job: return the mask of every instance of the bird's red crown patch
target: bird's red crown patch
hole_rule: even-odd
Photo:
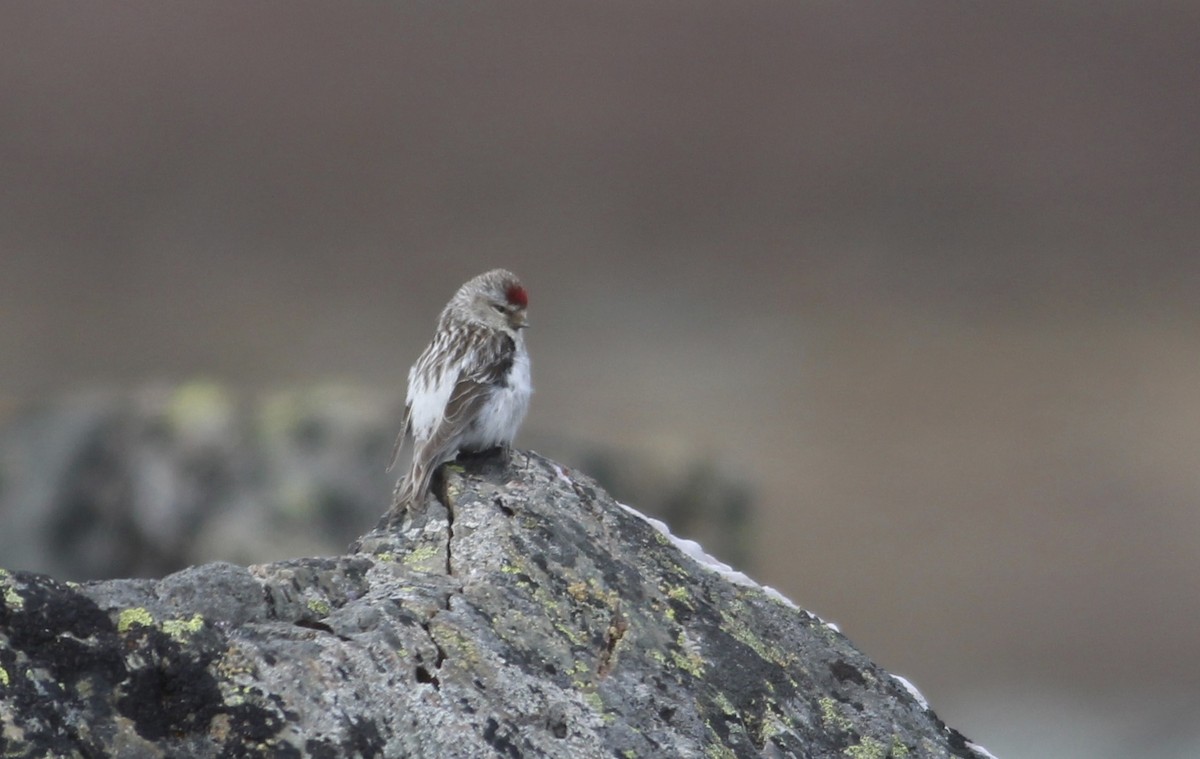
[[[523,308],[527,307],[528,303],[528,298],[525,290],[520,284],[510,284],[505,293],[507,299],[510,304],[517,305]]]

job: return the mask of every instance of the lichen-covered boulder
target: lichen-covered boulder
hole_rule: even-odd
[[[832,627],[717,563],[610,498],[589,479],[539,456],[517,453],[510,465],[488,457],[445,468],[444,505],[432,500],[421,514],[390,514],[346,556],[294,560],[243,568],[225,563],[195,567],[159,580],[121,580],[75,585],[17,572],[0,575],[0,753],[7,757],[639,757],[975,757],[987,754],[944,725],[908,685],[875,666]]]

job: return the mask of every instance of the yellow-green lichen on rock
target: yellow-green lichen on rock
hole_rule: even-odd
[[[669,598],[685,604],[691,607],[693,606],[690,595],[685,587],[681,586],[676,586],[669,589],[666,594]]]
[[[714,701],[724,714],[734,716],[738,714],[738,711],[723,692],[718,691],[714,697]]]
[[[594,711],[598,714],[604,714],[605,706],[602,698],[594,688],[588,688],[583,693],[583,698]]]
[[[737,755],[733,750],[721,743],[712,743],[705,748],[705,755],[706,759],[736,759]],[[709,727],[713,733],[717,732],[710,725]]]
[[[819,699],[819,704],[821,712],[822,723],[827,727],[845,732],[849,732],[853,727],[853,722],[842,714],[838,706],[838,702],[832,698],[827,696]]]
[[[574,646],[579,647],[583,647],[587,645],[587,638],[585,634],[571,628],[559,621],[553,623],[554,628],[561,634]]]
[[[435,621],[430,627],[430,635],[437,645],[444,651],[446,661],[454,666],[471,671],[479,671],[482,667],[482,659],[478,646],[464,635],[462,631],[448,624],[441,624]]]
[[[420,569],[434,559],[440,559],[440,550],[435,546],[431,544],[426,544],[415,547],[405,555],[402,560],[403,564],[409,567]],[[428,571],[438,571],[444,569],[444,566],[440,566],[440,560],[439,565],[428,568]]]
[[[581,692],[585,692],[592,686],[591,677],[591,666],[581,661],[575,661],[567,672],[568,676],[572,678],[572,686]],[[586,679],[583,675],[587,675]]]
[[[698,679],[703,676],[705,668],[704,660],[700,655],[695,644],[688,638],[685,630],[681,629],[677,639],[677,644],[682,651],[671,651],[671,659],[675,665]]]
[[[545,584],[525,582],[519,576],[531,574],[520,557],[511,557],[500,566],[500,571],[505,574],[518,576],[516,585],[530,594],[530,599],[544,610],[543,618],[575,648],[585,648],[589,646],[589,629],[577,627],[581,620],[575,609],[595,597],[610,607],[617,602],[615,594],[603,591],[594,581],[590,584],[569,576],[562,578],[567,582],[565,594],[553,593]]]
[[[751,648],[757,654],[764,659],[785,668],[790,667],[795,661],[794,655],[783,651],[776,646],[761,639],[755,632],[750,629],[744,621],[726,610],[721,610],[721,615],[723,622],[722,627],[737,640]]]
[[[612,589],[603,587],[595,578],[589,578],[588,585],[591,591],[591,595],[599,600],[608,608],[612,610],[616,610],[620,602],[620,596],[618,592]]]
[[[767,708],[762,716],[761,731],[761,737],[763,741],[767,741],[777,735],[785,734],[790,729],[784,717],[777,712],[772,701],[768,699]]]
[[[149,611],[142,607],[133,607],[121,610],[118,616],[118,621],[117,628],[119,633],[124,633],[136,626],[142,626],[149,627],[154,625],[154,620]]]
[[[884,759],[888,756],[889,748],[879,741],[871,737],[866,737],[859,743],[853,746],[846,748],[843,753],[851,759]]]
[[[231,645],[219,661],[218,669],[224,678],[233,683],[251,679],[257,674],[257,668],[253,661],[242,648],[236,645]]]
[[[203,618],[198,612],[189,618],[181,618],[166,620],[162,622],[162,627],[163,631],[176,640],[182,642],[188,637],[194,634],[203,628],[204,624]]]
[[[18,611],[24,609],[24,599],[15,588],[5,582],[3,596],[5,605],[11,610]],[[5,577],[0,577],[0,583],[5,581]]]
[[[587,600],[588,596],[586,583],[578,580],[568,584],[566,589],[568,594],[577,602],[581,603]]]

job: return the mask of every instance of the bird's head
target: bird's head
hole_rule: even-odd
[[[481,275],[465,283],[454,299],[464,306],[473,320],[501,330],[516,332],[528,326],[526,319],[528,300],[527,293],[516,276],[510,272],[502,269],[496,269]]]

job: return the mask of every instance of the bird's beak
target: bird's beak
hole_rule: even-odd
[[[530,326],[528,322],[524,311],[521,311],[514,314],[513,323],[513,327],[518,330],[525,329]]]

